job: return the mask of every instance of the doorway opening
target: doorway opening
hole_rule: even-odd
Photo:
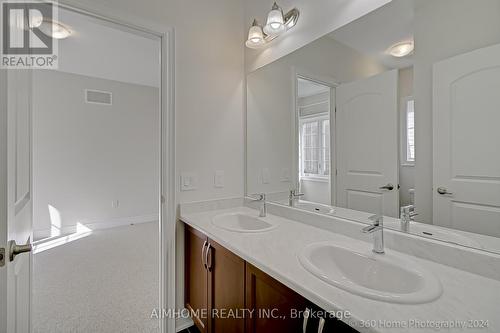
[[[335,199],[334,179],[335,165],[333,140],[335,133],[335,114],[331,111],[335,108],[333,99],[334,93],[333,87],[305,77],[297,76],[297,84],[296,107],[297,112],[298,138],[298,191],[302,196],[301,200],[327,205],[335,205]]]

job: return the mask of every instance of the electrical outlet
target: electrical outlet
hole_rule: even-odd
[[[289,168],[283,168],[281,172],[281,182],[290,182],[291,177],[290,170]]]
[[[261,180],[262,184],[269,184],[270,180],[270,170],[267,168],[263,168],[261,174]]]
[[[225,180],[225,175],[224,171],[220,170],[216,171],[215,170],[214,183],[214,187],[217,188],[224,188]]]

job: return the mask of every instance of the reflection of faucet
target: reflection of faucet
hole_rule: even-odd
[[[374,233],[374,241],[373,252],[379,254],[385,254],[384,250],[383,227],[383,215],[374,215],[369,217],[369,220],[373,221],[373,224],[362,229],[362,233]]]
[[[298,198],[305,195],[302,193],[298,193],[300,192],[296,189],[291,189],[289,193],[289,206],[292,207],[294,206],[294,201]]]
[[[401,229],[404,231],[408,232],[409,230],[409,226],[411,221],[414,221],[414,216],[418,215],[415,211],[415,207],[412,205],[407,205],[409,206],[404,206],[400,208],[400,215]]]
[[[266,196],[263,192],[262,194],[258,194],[252,195],[255,197],[255,201],[263,202],[262,203],[260,210],[259,217],[265,217],[267,216],[266,197]]]

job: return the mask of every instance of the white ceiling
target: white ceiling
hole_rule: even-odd
[[[66,39],[59,41],[59,71],[130,83],[158,87],[160,79],[159,63],[160,55],[159,39],[153,39],[148,36],[139,34],[115,25],[64,9],[59,9],[58,20],[72,30],[72,35]]]
[[[385,66],[391,68],[403,68],[413,65],[413,60],[411,55],[403,58],[397,58],[388,54],[387,51],[391,46],[399,42],[413,39],[414,4],[414,0],[393,0],[392,2],[329,34],[329,37],[377,60]]]
[[[298,81],[298,96],[299,98],[304,97],[315,95],[320,93],[329,91],[329,87],[315,82],[299,78]]]

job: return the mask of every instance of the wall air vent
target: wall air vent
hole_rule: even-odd
[[[94,104],[107,105],[112,105],[112,93],[110,92],[94,90],[89,89],[85,89],[85,99],[86,103]]]

